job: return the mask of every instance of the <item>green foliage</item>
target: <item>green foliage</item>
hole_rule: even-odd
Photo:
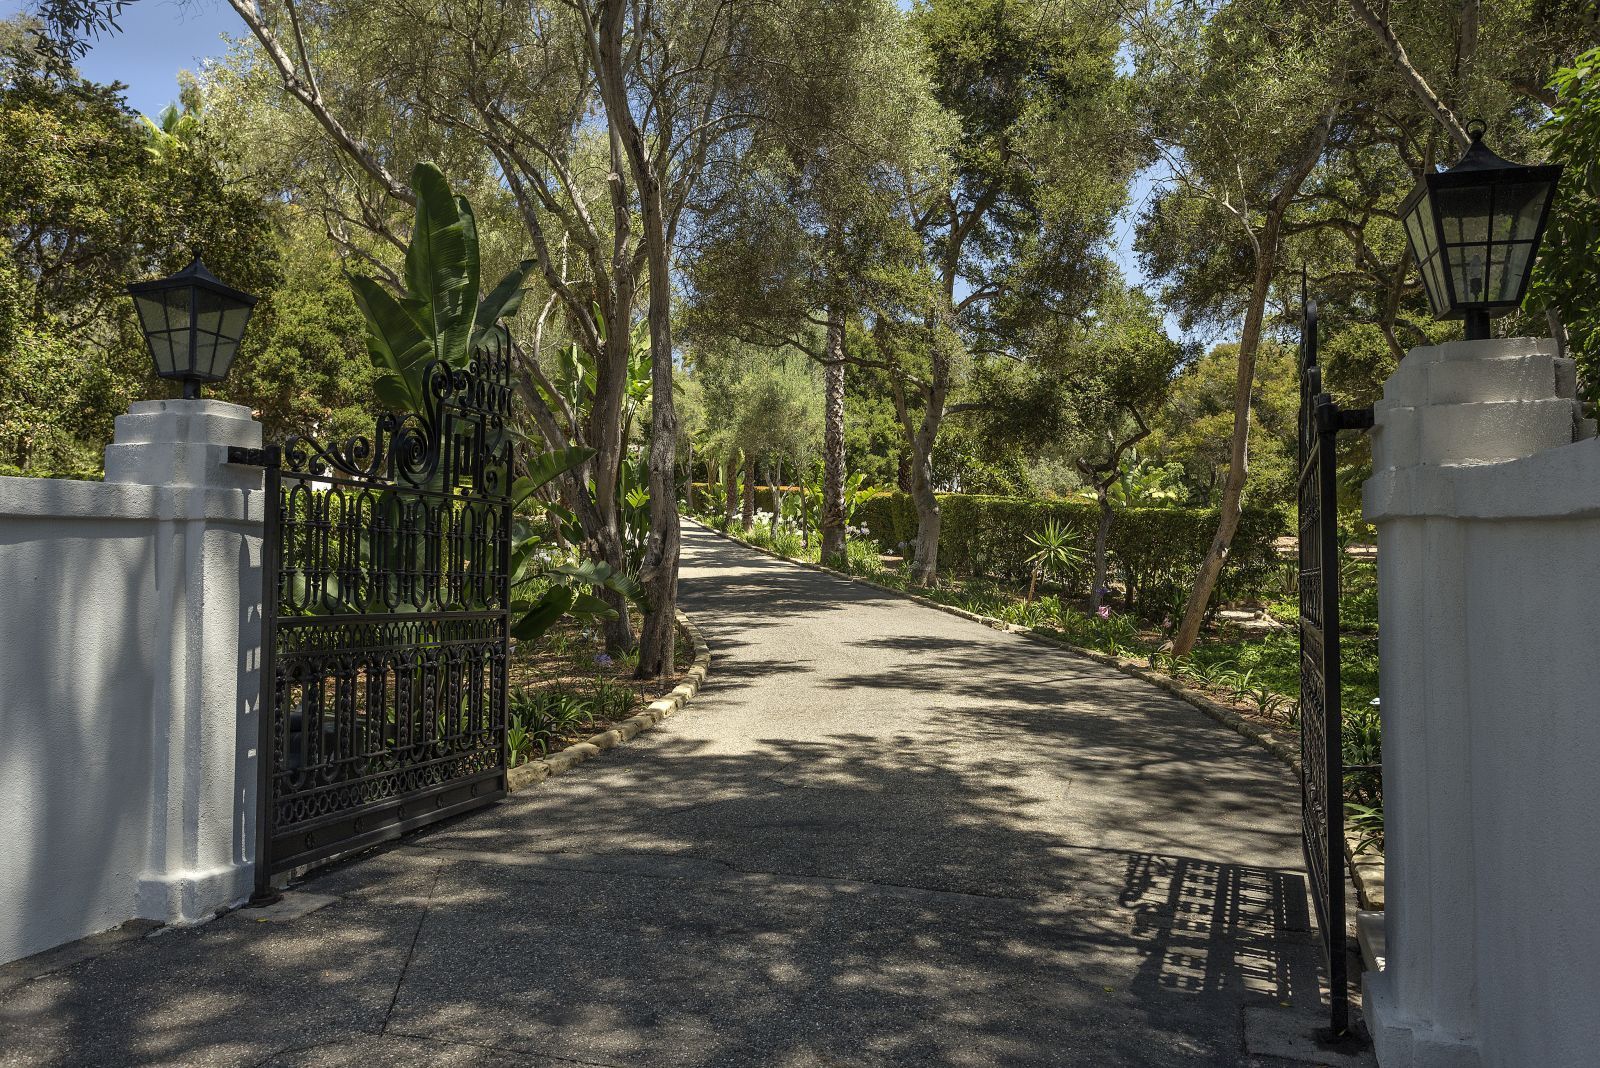
[[[1600,47],[1580,54],[1571,66],[1557,71],[1554,84],[1559,99],[1549,122],[1549,142],[1553,157],[1565,164],[1558,199],[1550,217],[1544,249],[1540,257],[1526,305],[1535,309],[1553,303],[1563,313],[1572,352],[1583,371],[1585,395],[1592,400],[1600,398],[1600,289],[1594,282],[1600,275]]]
[[[552,750],[566,737],[592,724],[599,712],[594,701],[565,686],[543,688],[515,687],[508,696],[509,715],[508,744],[511,750],[511,765],[515,766]]]
[[[1028,538],[1051,518],[1086,541],[1092,537],[1098,519],[1096,506],[1081,501],[1049,501],[1025,498],[946,494],[940,496],[942,519],[940,545],[941,566],[957,574],[987,575],[1018,583],[1029,576],[1032,551]],[[1119,510],[1110,534],[1109,549],[1128,592],[1132,610],[1148,618],[1166,610],[1173,590],[1186,588],[1215,532],[1215,510],[1167,507]],[[1287,528],[1283,514],[1271,509],[1246,508],[1220,586],[1224,599],[1254,595],[1267,584],[1278,562],[1271,543]],[[874,496],[862,504],[862,520],[887,547],[909,542],[916,536],[915,506],[905,494],[887,493]]]
[[[366,322],[368,351],[378,375],[373,385],[381,401],[395,410],[424,411],[428,403],[424,374],[432,360],[452,369],[467,370],[474,355],[505,336],[501,320],[516,314],[522,298],[522,286],[535,264],[526,260],[510,272],[479,302],[480,255],[476,220],[468,200],[454,194],[441,170],[425,161],[414,167],[410,181],[417,200],[414,222],[404,261],[405,290],[397,297],[381,281],[355,274],[350,279],[352,292]]]
[[[1185,367],[1175,380],[1167,400],[1151,419],[1152,435],[1141,446],[1147,460],[1160,465],[1180,465],[1190,504],[1214,504],[1228,469],[1237,365],[1237,344],[1230,343],[1217,346]],[[1250,467],[1244,493],[1246,503],[1292,502],[1299,390],[1294,352],[1286,347],[1264,343],[1257,357],[1251,407]]]
[[[147,128],[125,104],[120,87],[84,81],[67,62],[43,47],[36,24],[13,18],[0,22],[0,462],[25,473],[96,477],[114,419],[133,398],[165,395],[172,388],[156,380],[123,288],[128,282],[177,270],[201,247],[209,266],[225,281],[263,295],[256,318],[270,321],[278,265],[267,204],[227,182],[203,124],[186,110],[173,120],[170,151],[151,153]],[[253,330],[239,359],[241,369],[252,365],[260,332]]]
[[[1036,576],[1053,579],[1064,587],[1087,558],[1082,534],[1056,517],[1050,517],[1039,530],[1028,536],[1028,544],[1036,550],[1026,558]],[[1035,585],[1030,583],[1030,601]]]

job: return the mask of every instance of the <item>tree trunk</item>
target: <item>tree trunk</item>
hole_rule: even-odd
[[[1104,600],[1108,574],[1107,549],[1109,532],[1115,517],[1108,496],[1108,484],[1097,482],[1095,487],[1099,512],[1093,555],[1093,582],[1090,598],[1090,612],[1097,612]]]
[[[685,507],[686,512],[691,515],[695,515],[694,498],[694,448],[692,439],[686,441],[687,469],[686,491],[685,498],[686,502]]]
[[[1248,471],[1248,441],[1255,363],[1274,271],[1282,218],[1321,155],[1337,111],[1326,111],[1305,152],[1266,208],[1263,223],[1254,240],[1255,269],[1251,293],[1239,345],[1229,469],[1222,491],[1218,528],[1202,562],[1185,608],[1182,621],[1173,638],[1171,651],[1180,657],[1188,654],[1196,644],[1208,607],[1240,520],[1242,495]]]
[[[648,313],[652,359],[651,427],[648,460],[650,526],[639,576],[648,608],[642,623],[637,678],[654,678],[674,673],[675,667],[676,631],[676,600],[681,539],[681,529],[675,482],[678,426],[675,405],[671,327],[672,319],[669,252],[657,187],[640,180],[650,277]]]
[[[618,0],[601,5],[594,40],[595,71],[606,115],[614,180],[624,172],[624,156],[634,181],[649,280],[647,312],[652,363],[651,387],[652,429],[648,455],[649,528],[638,578],[648,607],[643,624],[636,677],[647,678],[673,672],[680,529],[675,487],[677,422],[674,395],[671,326],[670,242],[662,197],[663,186],[669,183],[666,166],[659,166],[629,107],[623,57],[627,7]],[[624,354],[618,378],[626,378],[626,351],[632,346],[627,315],[632,303],[621,305],[609,325],[607,348],[619,347]],[[609,184],[617,233],[626,234],[631,207],[625,181],[613,180]]]
[[[845,412],[844,318],[842,310],[830,306],[827,317],[827,360],[824,365],[824,455],[821,512],[821,559],[825,563],[844,557],[845,552],[846,503],[844,494],[845,464],[844,436]]]
[[[1225,564],[1241,515],[1241,499],[1248,472],[1248,441],[1255,362],[1260,338],[1266,300],[1274,266],[1274,256],[1264,253],[1258,256],[1251,300],[1239,346],[1234,418],[1229,467],[1222,489],[1218,527],[1201,565],[1186,605],[1182,621],[1173,638],[1173,654],[1179,656],[1187,655],[1197,642],[1215,585]],[[1276,243],[1277,224],[1275,220],[1269,225],[1273,248]]]
[[[769,535],[775,537],[777,532],[782,510],[782,493],[781,489],[782,467],[782,458],[777,458],[768,467],[768,484],[772,507],[772,513],[769,525]]]
[[[725,479],[725,526],[731,529],[738,505],[738,469],[737,462],[734,456],[730,454],[723,460]]]
[[[936,388],[924,390],[924,414],[919,426],[913,423],[905,398],[904,384],[897,380],[894,385],[895,404],[902,427],[906,434],[911,462],[911,496],[917,512],[918,522],[912,571],[913,582],[930,587],[937,579],[939,541],[942,521],[939,503],[933,487],[931,455],[943,409],[942,392]]]
[[[918,522],[913,569],[913,581],[924,586],[932,586],[937,579],[938,551],[942,522],[940,506],[932,484],[931,454],[934,434],[929,432],[916,435],[913,440],[912,475],[912,496],[917,512]]]
[[[741,515],[741,525],[743,530],[747,532],[753,528],[754,522],[756,489],[755,470],[755,462],[753,458],[747,458],[744,465],[743,476],[743,497]]]

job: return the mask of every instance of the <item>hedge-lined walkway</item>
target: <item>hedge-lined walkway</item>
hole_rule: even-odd
[[[703,624],[714,653],[711,681],[685,713],[578,771],[510,801],[314,879],[307,889],[339,900],[290,924],[257,923],[249,912],[137,942],[0,992],[0,1065],[706,1065],[1109,1066],[1284,1065],[1247,1051],[1247,1041],[1301,1010],[1300,1027],[1314,1024],[1318,956],[1299,873],[1295,788],[1272,759],[1164,693],[1087,661],[920,606],[873,588],[775,561],[688,527],[683,606]]]

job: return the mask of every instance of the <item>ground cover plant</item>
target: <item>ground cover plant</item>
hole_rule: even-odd
[[[594,623],[567,617],[542,634],[539,640],[515,644],[509,666],[508,739],[512,767],[551,753],[630,718],[673,689],[693,662],[693,642],[680,626],[676,631],[678,669],[674,675],[641,680],[635,677],[637,653],[614,656],[606,652],[605,637]]]

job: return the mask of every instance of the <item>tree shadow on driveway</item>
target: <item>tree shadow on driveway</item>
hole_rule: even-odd
[[[299,890],[337,896],[334,904],[290,924],[258,924],[249,911],[117,948],[10,990],[0,1005],[0,1064],[777,1066],[1257,1066],[1242,1049],[1245,1007],[1318,1002],[1320,950],[1308,924],[1294,785],[1271,759],[1162,692],[1097,665],[865,588],[687,534],[693,563],[684,598],[713,645],[713,679],[683,714],[564,778],[310,877]]]

